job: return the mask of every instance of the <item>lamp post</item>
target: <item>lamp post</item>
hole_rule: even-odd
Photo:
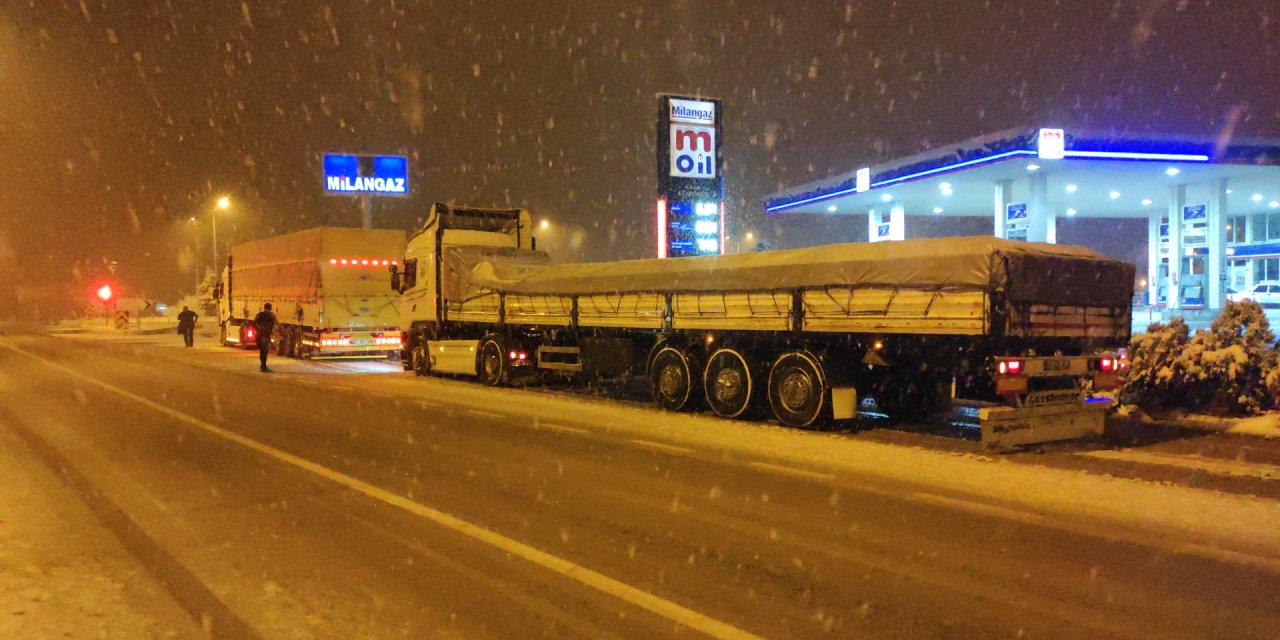
[[[211,215],[212,221],[212,267],[217,273],[217,228],[216,224],[218,210],[226,211],[230,206],[230,199],[226,196],[222,196],[217,201],[216,208]]]

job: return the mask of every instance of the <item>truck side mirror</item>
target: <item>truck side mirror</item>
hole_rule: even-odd
[[[403,290],[401,286],[401,274],[399,273],[397,265],[392,265],[388,268],[391,275],[391,289],[398,293],[403,293]]]

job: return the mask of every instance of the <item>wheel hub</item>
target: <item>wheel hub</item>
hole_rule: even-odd
[[[801,412],[812,399],[814,386],[811,378],[805,371],[794,370],[787,373],[783,379],[779,391],[779,398],[788,410],[794,412]]]
[[[732,368],[725,368],[717,371],[714,382],[714,392],[716,399],[721,402],[728,403],[736,400],[744,393],[743,384],[743,376],[739,370]]]
[[[663,397],[670,398],[674,398],[680,394],[684,377],[679,367],[674,364],[668,364],[662,368],[658,376],[659,391]]]

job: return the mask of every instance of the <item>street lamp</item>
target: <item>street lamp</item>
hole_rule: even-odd
[[[539,229],[546,232],[550,227],[550,222],[546,219],[542,219],[539,224]]]
[[[217,209],[211,214],[212,224],[212,267],[215,273],[218,273],[217,246],[217,230],[216,223],[218,210],[227,210],[231,207],[231,202],[228,196],[220,196],[216,204]]]

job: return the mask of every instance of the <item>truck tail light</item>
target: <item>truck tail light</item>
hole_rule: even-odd
[[[1100,371],[1107,372],[1111,372],[1117,369],[1117,360],[1109,356],[1098,359],[1098,367]]]
[[[1024,363],[1020,360],[1001,360],[998,364],[997,368],[1000,375],[1016,376],[1021,375],[1024,369]]]

